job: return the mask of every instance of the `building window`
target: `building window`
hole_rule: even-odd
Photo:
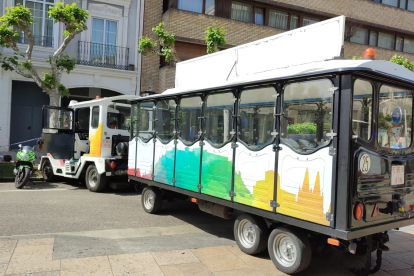
[[[215,0],[178,0],[178,4],[177,8],[183,10],[199,13],[204,13],[210,15],[214,15],[215,13]]]
[[[377,44],[378,37],[378,33],[374,31],[372,31],[370,32],[369,45],[372,46],[376,46]]]
[[[405,52],[414,54],[414,39],[409,39],[405,38],[404,41],[403,51]]]
[[[382,4],[391,6],[403,9],[405,9],[410,11],[414,11],[414,0],[370,0],[377,3],[382,3]]]
[[[355,30],[355,34],[351,37],[350,42],[362,44],[368,44],[369,34],[369,30],[367,29],[356,27]]]
[[[231,19],[251,23],[253,22],[253,5],[245,4],[237,2],[233,2],[232,5]]]
[[[382,3],[386,5],[389,5],[394,7],[398,7],[398,4],[399,0],[382,0]]]
[[[299,27],[299,17],[297,16],[292,15],[291,17],[290,24],[290,28],[291,30],[295,29]]]
[[[402,37],[398,36],[397,35],[396,42],[396,46],[395,50],[398,51],[402,52],[403,50],[403,43],[404,39]]]
[[[283,12],[275,10],[269,10],[269,21],[268,25],[279,29],[284,29],[284,30],[288,29],[288,21],[289,15],[287,12]]]
[[[256,8],[255,6],[255,24],[262,25],[264,25],[264,9],[262,8]]]
[[[395,35],[383,33],[381,32],[379,33],[378,42],[378,47],[389,49],[394,49],[395,45]]]
[[[304,17],[303,20],[303,26],[305,26],[320,22],[320,20],[318,19],[306,17]]]
[[[117,22],[103,19],[93,18],[92,21],[92,36],[91,55],[91,59],[93,63],[100,63],[115,65],[116,61],[117,28]]]
[[[50,19],[48,12],[50,7],[53,7],[54,3],[54,0],[16,0],[14,5],[22,5],[29,9],[32,15],[34,22],[32,26],[33,33],[34,39],[34,45],[38,46],[49,47],[53,47],[53,19]],[[27,44],[29,43],[28,37],[24,35],[20,35],[20,43]]]
[[[408,0],[407,2],[408,6],[407,4],[407,10],[412,11],[414,11],[414,0]]]

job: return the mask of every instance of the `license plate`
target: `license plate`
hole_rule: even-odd
[[[391,177],[391,185],[397,185],[404,184],[404,166],[402,165],[398,165],[400,166],[392,166]]]

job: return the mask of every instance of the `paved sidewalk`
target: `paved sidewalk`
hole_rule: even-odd
[[[54,257],[55,238],[45,238],[41,237],[36,239],[19,239],[7,238],[0,239],[0,276],[9,275],[51,276],[64,275],[169,275],[177,276],[182,275],[218,275],[223,276],[238,275],[285,275],[276,269],[266,252],[256,256],[250,256],[241,252],[236,245],[187,249],[127,254],[123,254],[78,258],[58,258]],[[382,270],[375,275],[383,276],[387,275],[402,276],[414,276],[414,231],[397,231],[390,234],[390,251],[384,254]],[[353,275],[349,269],[355,267],[363,266],[362,257],[353,255],[333,248],[326,253],[314,256],[310,267],[299,275]],[[170,236],[172,240],[175,236]]]

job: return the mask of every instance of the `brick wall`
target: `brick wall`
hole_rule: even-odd
[[[371,47],[371,46],[354,43],[349,42],[345,42],[344,49],[344,54],[346,59],[350,59],[354,56],[362,57],[364,53],[364,51],[368,48],[374,48],[376,52],[376,60],[385,60],[389,61],[394,54],[397,53],[409,59],[410,61],[414,61],[414,54],[411,54],[403,52],[397,52],[393,50],[383,49],[385,48]]]
[[[165,66],[160,69],[159,70],[159,88],[161,92],[162,92],[170,88],[176,87],[175,86],[175,74],[176,70],[175,66]]]
[[[160,91],[158,87],[159,81],[159,73],[158,75],[160,60],[159,56],[153,54],[149,54],[142,57],[142,61],[141,86],[141,91],[153,91],[158,92]],[[152,0],[148,1],[145,1],[144,20],[143,32],[143,36],[147,36],[158,42],[156,38],[151,29],[162,21],[163,1],[161,0]]]

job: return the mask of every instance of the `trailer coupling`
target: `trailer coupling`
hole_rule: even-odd
[[[389,201],[386,208],[380,208],[379,211],[380,213],[389,214],[393,215],[394,213],[399,216],[405,218],[409,218],[414,217],[414,205],[409,205],[410,210],[405,210],[403,206],[405,205],[405,202],[403,201]]]

